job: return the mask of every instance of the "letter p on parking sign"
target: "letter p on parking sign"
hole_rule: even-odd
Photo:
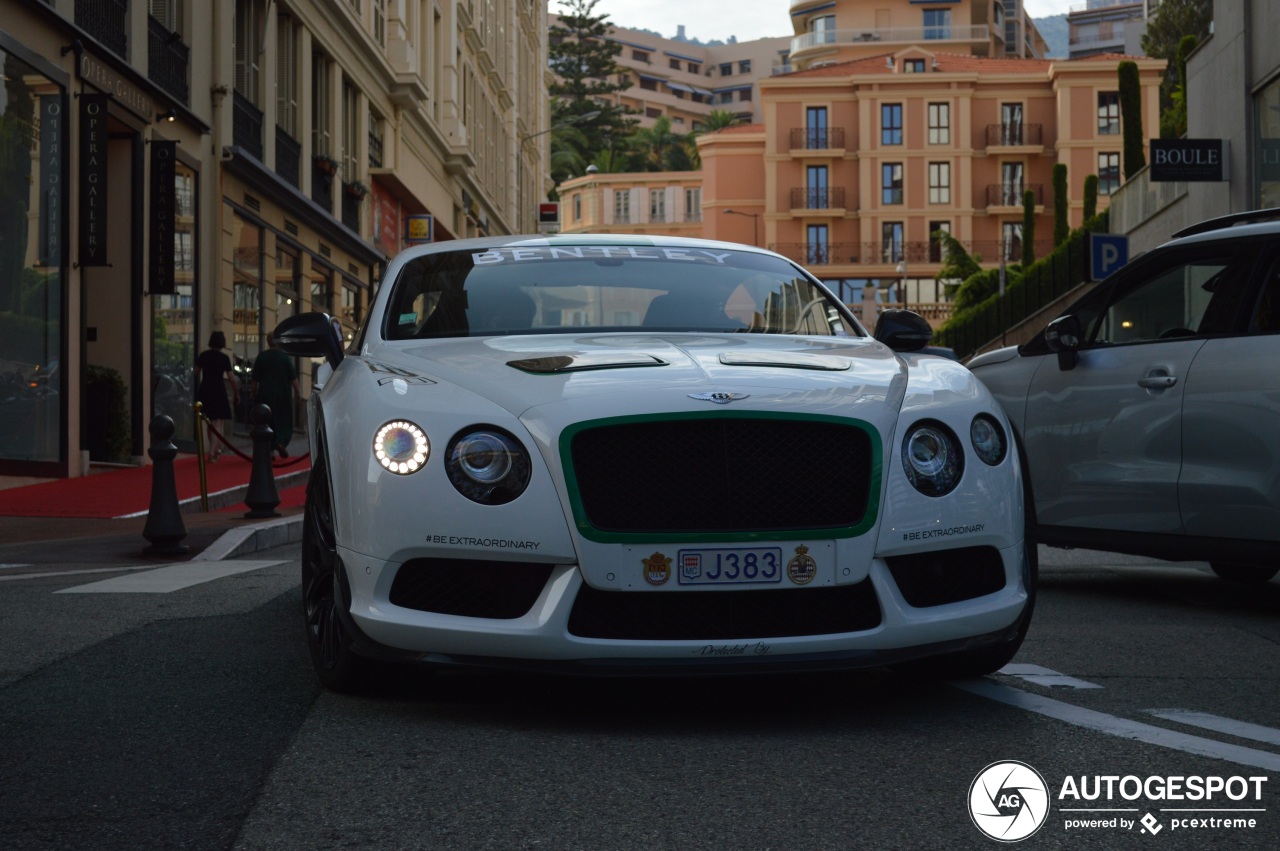
[[[1090,281],[1100,281],[1127,263],[1128,259],[1128,237],[1121,235],[1093,233],[1090,236]]]

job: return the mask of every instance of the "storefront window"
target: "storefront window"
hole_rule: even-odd
[[[240,397],[234,406],[234,414],[237,425],[242,428],[246,426],[251,388],[250,375],[253,363],[262,346],[260,330],[262,319],[262,229],[233,214],[233,233],[238,235],[234,242],[233,275],[233,335],[230,341],[232,360],[240,390]]]
[[[181,448],[188,449],[195,444],[193,407],[194,389],[192,385],[194,361],[204,342],[196,339],[196,214],[196,173],[180,162],[175,164],[174,294],[152,296],[152,390],[153,414],[170,416],[175,424],[174,442]]]
[[[67,147],[66,98],[63,89],[17,58],[0,49],[4,83],[0,90],[0,464],[9,461],[57,463],[62,461],[65,372],[61,363],[63,330],[61,323],[65,268],[65,165],[63,154]]]

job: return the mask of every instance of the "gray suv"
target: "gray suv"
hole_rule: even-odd
[[[1173,240],[1137,258],[1089,291],[1027,344],[980,355],[968,364],[1001,403],[1014,427],[1031,487],[1036,532],[1041,543],[1144,555],[1161,559],[1208,561],[1219,576],[1238,581],[1268,581],[1280,570],[1280,221],[1280,208],[1209,220],[1176,233]]]

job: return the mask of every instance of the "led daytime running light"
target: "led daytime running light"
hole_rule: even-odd
[[[387,470],[398,475],[407,475],[417,471],[423,467],[429,454],[429,445],[426,434],[416,425],[407,421],[394,421],[381,426],[373,441],[373,449],[376,460]]]

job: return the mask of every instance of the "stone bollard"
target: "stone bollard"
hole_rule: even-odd
[[[179,507],[174,471],[174,460],[178,451],[171,439],[175,430],[174,421],[167,415],[156,415],[149,424],[149,431],[153,441],[147,453],[152,460],[152,486],[149,510],[142,535],[152,544],[143,550],[143,554],[149,556],[168,556],[186,553],[190,547],[180,543],[187,534]]]
[[[251,510],[245,513],[245,518],[267,518],[280,516],[275,508],[280,502],[272,469],[272,447],[274,433],[270,426],[271,410],[266,404],[257,404],[249,411],[249,418],[254,425],[252,429],[253,450],[251,472],[245,503]]]

